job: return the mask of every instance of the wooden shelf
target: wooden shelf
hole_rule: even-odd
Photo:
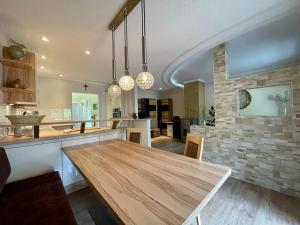
[[[6,103],[9,104],[10,104],[18,106],[32,106],[36,107],[37,106],[37,102],[18,102],[10,101]]]
[[[33,91],[29,89],[12,88],[6,87],[0,87],[0,90],[6,92],[10,92],[25,93],[32,93]]]
[[[2,57],[0,57],[0,62],[3,66],[3,72],[1,78],[3,84],[0,85],[0,93],[2,93],[0,97],[0,103],[3,104],[28,105],[36,105],[36,58],[34,52],[27,52],[22,60],[13,60],[10,56],[9,47],[3,46],[2,51]],[[26,89],[10,88],[9,84],[17,80],[18,78]]]
[[[5,66],[13,67],[15,68],[28,69],[32,69],[32,65],[28,63],[26,63],[22,61],[15,60],[4,58],[0,58],[0,62]]]

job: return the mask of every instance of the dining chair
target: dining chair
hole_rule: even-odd
[[[193,135],[189,133],[187,135],[185,147],[184,154],[185,156],[193,158],[200,160],[202,159],[202,155],[203,149],[204,138],[200,136]]]
[[[144,130],[139,128],[127,128],[126,131],[127,141],[140,144],[143,144],[144,134]]]
[[[193,135],[189,133],[187,135],[185,147],[184,154],[185,156],[193,158],[200,160],[202,159],[202,155],[203,149],[204,138],[200,136]],[[201,225],[201,222],[200,215],[197,215],[196,218],[197,225]]]

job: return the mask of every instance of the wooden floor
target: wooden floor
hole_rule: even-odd
[[[73,210],[75,217],[77,221],[78,225],[95,225],[92,218],[89,213],[88,209],[98,204],[98,200],[96,196],[93,191],[89,188],[86,188],[79,191],[75,192],[74,192],[68,195],[69,201]]]
[[[184,150],[185,144],[180,142],[179,139],[175,139],[165,136],[159,136],[161,137],[152,138],[152,147],[158,148],[164,150],[175,153],[179,154],[183,154],[184,152]]]
[[[250,184],[230,178],[222,187],[204,209],[201,214],[202,225],[300,225],[300,199],[290,197],[277,192],[272,191]],[[79,225],[95,225],[87,209],[97,204],[97,198],[94,194],[91,189],[87,188],[71,194],[70,193],[69,199]]]

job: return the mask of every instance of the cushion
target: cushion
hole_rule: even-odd
[[[0,194],[11,172],[11,167],[8,159],[4,148],[0,147]]]
[[[0,195],[0,224],[3,225],[66,225],[75,225],[77,224],[67,198],[58,172],[53,172],[31,178],[30,178],[5,185],[1,194]]]

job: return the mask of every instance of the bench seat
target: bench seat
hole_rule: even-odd
[[[3,225],[77,225],[76,221],[66,195],[58,172],[52,172],[42,175],[30,178],[5,185],[0,195],[0,224]]]

